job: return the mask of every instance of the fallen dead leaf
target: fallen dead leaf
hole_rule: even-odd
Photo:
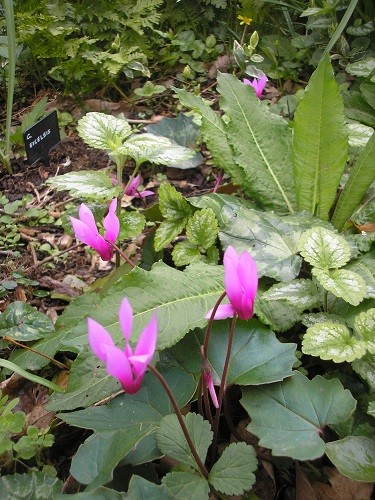
[[[374,485],[370,483],[366,483],[355,481],[342,475],[336,468],[324,467],[323,470],[329,478],[330,486],[320,482],[312,483],[312,487],[316,495],[317,500],[371,500]]]

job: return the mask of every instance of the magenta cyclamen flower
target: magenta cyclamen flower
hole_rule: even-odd
[[[252,81],[248,79],[244,78],[242,82],[252,87],[255,89],[256,95],[259,99],[260,98],[265,87],[266,83],[268,79],[265,74],[263,76],[258,79],[259,78],[254,78]]]
[[[204,381],[207,387],[211,397],[212,402],[215,407],[215,408],[219,408],[219,405],[216,393],[214,387],[212,375],[212,370],[210,369],[209,371],[205,370],[203,370],[203,375]]]
[[[127,299],[123,299],[119,311],[119,320],[126,344],[124,351],[116,346],[107,330],[93,319],[88,318],[88,338],[89,344],[93,352],[99,359],[105,363],[108,374],[118,379],[122,385],[125,392],[129,394],[133,394],[139,391],[146,369],[154,354],[157,340],[157,324],[156,315],[154,314],[140,336],[137,344],[134,350],[129,345],[133,320],[133,313],[132,308]]]
[[[125,194],[129,196],[133,196],[137,198],[142,198],[156,194],[153,191],[145,190],[138,192],[137,190],[141,183],[141,178],[139,174],[137,176],[132,179],[127,188],[125,192]]]
[[[231,317],[236,313],[240,319],[250,319],[253,315],[253,307],[258,285],[258,275],[255,261],[249,253],[245,251],[238,255],[234,247],[228,246],[224,254],[225,288],[230,304],[220,304],[213,319],[223,319]],[[210,318],[212,310],[207,314],[206,318]]]
[[[109,206],[108,213],[103,220],[103,225],[105,229],[104,237],[99,234],[92,211],[83,203],[81,205],[79,209],[79,219],[70,216],[70,218],[75,234],[78,239],[98,252],[103,260],[107,261],[111,260],[113,253],[113,249],[108,241],[114,243],[117,239],[120,229],[120,225],[118,217],[116,215],[117,199],[113,199]]]

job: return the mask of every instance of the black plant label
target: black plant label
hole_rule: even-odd
[[[53,110],[50,114],[43,118],[31,127],[23,134],[27,158],[29,165],[33,165],[36,161],[40,160],[49,165],[49,151],[60,142],[60,135],[57,117],[57,112]]]

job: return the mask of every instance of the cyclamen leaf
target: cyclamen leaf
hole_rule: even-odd
[[[312,273],[323,287],[337,297],[340,297],[347,302],[355,306],[356,306],[365,298],[367,293],[366,284],[362,277],[357,273],[345,269],[325,270],[316,268],[312,268]]]
[[[206,250],[215,244],[219,230],[214,211],[210,207],[196,212],[189,221],[186,228],[186,234],[189,242],[197,246],[201,246]]]
[[[254,309],[255,313],[263,323],[269,326],[273,331],[280,332],[284,332],[288,330],[301,320],[301,315],[300,310],[293,305],[283,300],[268,300],[263,298],[263,294],[258,288],[258,291],[255,302]]]
[[[115,153],[117,149],[121,147],[125,139],[131,134],[132,130],[128,122],[107,114],[96,112],[89,112],[78,122],[77,129],[79,134],[86,143],[87,144],[92,147]]]
[[[342,474],[356,481],[371,482],[375,482],[375,444],[373,440],[363,436],[349,436],[341,440],[327,443],[326,448],[326,453],[328,457]]]
[[[15,301],[8,306],[0,316],[0,338],[6,336],[19,341],[31,341],[45,337],[48,337],[55,329],[52,320],[44,314],[38,311],[33,307],[21,301]]]
[[[158,446],[162,453],[197,470],[199,473],[200,470],[191,452],[176,415],[172,414],[166,416],[161,420],[159,428],[156,435],[156,441]],[[189,412],[187,415],[182,417],[184,421],[194,445],[201,460],[204,464],[208,449],[211,444],[213,436],[210,423],[201,416],[201,415]]]
[[[352,336],[348,328],[344,324],[326,323],[318,323],[307,329],[302,342],[302,353],[317,356],[324,360],[332,360],[337,363],[345,362],[351,362],[363,356],[366,352],[365,343]]]
[[[211,485],[218,491],[227,495],[241,495],[244,491],[249,490],[255,481],[255,477],[254,472],[258,466],[256,453],[253,447],[242,442],[232,443],[223,451],[221,456],[211,469],[208,480]]]
[[[186,500],[187,498],[204,500],[209,498],[209,484],[205,478],[192,471],[182,472],[173,471],[165,475],[162,480],[162,484],[166,486],[169,491],[173,496],[173,499],[182,500]]]
[[[357,335],[361,338],[363,342],[365,347],[370,353],[375,354],[375,307],[365,312],[363,312],[356,316],[354,320],[354,330]]]
[[[119,192],[119,188],[113,185],[107,171],[85,171],[84,170],[77,172],[72,172],[52,178],[46,181],[47,184],[51,185],[58,190],[67,190],[73,196],[79,198],[83,198],[87,200],[104,201],[108,201],[117,196]]]
[[[343,388],[338,379],[327,380],[320,376],[316,376],[313,380],[309,380],[299,372],[295,372],[293,376],[281,382],[257,387],[242,388],[243,395],[241,403],[248,412],[252,420],[247,429],[260,438],[259,445],[270,448],[275,456],[286,456],[300,460],[312,460],[323,455],[325,451],[325,444],[321,436],[322,431],[326,425],[339,423],[345,421],[355,409],[356,402],[348,390]]]
[[[298,206],[298,210],[307,210],[324,220],[328,220],[328,214],[335,199],[336,193],[346,164],[348,153],[348,135],[345,125],[343,101],[340,95],[338,85],[335,80],[329,55],[326,55],[319,63],[317,68],[311,77],[304,95],[297,108],[294,119],[293,160],[294,175]]]
[[[61,490],[63,483],[60,479],[51,476],[45,472],[33,471],[29,473],[21,474],[4,475],[0,479],[0,489],[1,497],[5,500],[13,499],[20,498],[18,499],[34,498],[40,500],[47,500],[57,497]]]
[[[302,234],[302,235],[298,243],[298,247],[302,256],[312,265],[317,268],[323,269],[334,268],[339,268],[343,266],[349,261],[351,252],[349,245],[344,238],[325,228],[321,227],[315,227]]]

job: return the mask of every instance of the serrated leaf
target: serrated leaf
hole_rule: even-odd
[[[7,308],[0,315],[0,337],[6,336],[19,341],[31,341],[45,337],[48,337],[55,329],[52,320],[44,314],[38,311],[33,307],[21,301],[16,301],[7,306]]]
[[[105,406],[93,407],[74,412],[59,414],[59,418],[71,425],[94,430],[93,434],[81,445],[72,462],[71,472],[82,484],[90,484],[91,489],[108,482],[111,478],[113,470],[117,463],[140,446],[142,441],[154,435],[159,426],[161,419],[172,411],[169,400],[160,383],[153,374],[147,372],[140,391],[134,395],[122,394],[118,396]],[[187,403],[195,390],[195,384],[191,376],[182,378],[175,369],[163,373],[173,393],[181,406]],[[151,460],[161,456],[157,449],[155,441],[151,451]],[[190,387],[187,395],[184,385]],[[150,459],[146,455],[145,462]],[[177,384],[174,379],[178,380]]]
[[[210,208],[206,208],[196,212],[189,220],[186,227],[186,234],[189,242],[197,246],[201,246],[206,250],[215,244],[219,230],[214,211]]]
[[[320,376],[316,376],[313,380],[309,380],[299,372],[295,372],[293,376],[281,382],[257,387],[242,388],[243,395],[241,403],[248,412],[252,420],[247,429],[260,438],[259,445],[270,448],[275,456],[287,456],[300,460],[312,460],[323,455],[325,451],[325,444],[321,436],[322,431],[326,425],[338,423],[347,420],[355,408],[356,402],[348,390],[344,389],[338,379],[326,380]]]
[[[179,221],[186,220],[193,215],[193,210],[189,203],[172,185],[167,183],[163,183],[159,188],[158,195],[159,193],[159,206],[161,213],[166,220],[173,221]]]
[[[371,353],[375,355],[375,307],[365,312],[360,313],[355,317],[354,322],[354,330],[357,335],[361,338],[364,343],[365,348]]]
[[[324,360],[332,360],[336,363],[347,362],[351,362],[363,356],[366,352],[365,343],[352,336],[349,329],[344,324],[331,323],[319,323],[307,329],[302,342],[302,353],[317,356]]]
[[[340,196],[332,217],[332,223],[337,229],[341,230],[346,222],[360,204],[362,198],[373,181],[375,176],[375,134],[374,132],[360,155],[351,171],[349,178]]]
[[[89,146],[114,153],[121,147],[125,139],[131,134],[132,130],[128,122],[126,121],[107,114],[96,112],[89,112],[78,122],[77,129],[82,138]]]
[[[182,233],[185,228],[187,222],[186,218],[181,220],[166,220],[161,223],[157,229],[155,233],[154,242],[154,247],[157,252],[161,251],[173,241],[176,237]]]
[[[172,414],[166,416],[161,420],[159,428],[156,434],[156,441],[158,446],[162,453],[193,468],[199,472],[200,470],[191,452],[176,415]],[[182,417],[184,421],[191,439],[202,462],[205,462],[208,449],[212,442],[213,434],[210,423],[197,413],[189,413]]]
[[[144,134],[134,135],[127,139],[125,143],[118,151],[123,156],[129,156],[134,159],[138,166],[146,161],[149,162],[183,169],[190,168],[190,164],[184,164],[184,161],[192,158],[196,154],[193,150],[181,146],[167,138],[151,134],[143,133]]]
[[[320,269],[339,268],[343,266],[349,261],[351,253],[349,245],[343,237],[323,227],[315,227],[302,234],[302,235],[298,243],[298,247],[302,256],[313,266]]]
[[[211,469],[208,480],[211,485],[218,491],[227,495],[241,495],[244,491],[249,490],[255,481],[255,476],[253,473],[257,468],[257,457],[254,448],[242,442],[232,443],[223,451],[221,456]]]
[[[13,500],[17,498],[21,499],[32,498],[40,500],[49,500],[59,493],[60,493],[63,483],[60,479],[51,476],[46,473],[34,471],[30,473],[21,474],[5,475],[0,478],[0,495],[3,500]]]
[[[375,482],[375,444],[373,440],[362,436],[349,436],[341,440],[327,443],[326,448],[326,453],[329,458],[337,468],[340,473],[356,481],[371,482]]]
[[[343,101],[340,95],[338,85],[335,80],[329,56],[327,54],[319,63],[317,68],[311,77],[304,95],[297,107],[294,119],[293,166],[298,209],[307,210],[324,220],[328,220],[328,214],[335,199],[337,190],[347,161],[348,151],[347,130],[345,125]]]
[[[219,237],[224,248],[231,244],[239,252],[246,250],[250,252],[257,264],[258,273],[260,277],[265,275],[280,281],[289,281],[297,277],[300,271],[302,260],[298,253],[297,243],[302,233],[316,223],[317,219],[309,214],[298,214],[294,216],[280,217],[273,214],[259,211],[249,207],[244,201],[229,195],[214,194],[188,199],[193,205],[200,208],[207,207],[212,208],[219,223],[220,230]]]
[[[345,320],[341,317],[335,314],[331,314],[321,312],[317,313],[308,313],[302,315],[302,324],[308,328],[313,326],[319,323],[334,323],[339,324],[346,325]]]
[[[179,472],[173,471],[165,475],[162,480],[162,484],[166,486],[169,491],[173,496],[174,499],[185,500],[188,498],[200,500],[204,500],[209,498],[209,485],[206,479],[194,472]]]
[[[259,385],[283,379],[293,374],[292,367],[296,360],[294,356],[296,345],[291,343],[280,343],[273,332],[256,320],[246,321],[237,320],[236,331],[233,341],[231,357],[229,363],[227,378],[227,385],[237,384],[244,385]],[[226,354],[230,321],[219,321],[214,323],[211,334],[208,352],[208,357],[213,369],[212,375],[215,384],[220,383]],[[200,373],[201,368],[200,347],[203,343],[203,334],[196,332],[192,332],[179,343],[168,351],[189,373]]]
[[[255,313],[263,323],[269,326],[273,330],[277,332],[284,332],[288,330],[301,320],[301,312],[291,304],[285,301],[270,301],[266,299],[263,299],[263,294],[258,288],[258,291],[255,302],[254,309]]]
[[[357,273],[344,269],[340,269],[328,270],[313,268],[312,271],[313,276],[316,278],[323,287],[337,297],[340,297],[347,302],[355,306],[357,306],[365,298],[367,293],[366,284],[362,277]]]
[[[119,187],[114,187],[107,171],[88,171],[83,170],[76,172],[72,172],[52,178],[46,181],[46,183],[51,185],[59,191],[68,191],[72,196],[89,200],[102,201],[108,201],[116,197],[119,191]]]
[[[137,238],[143,230],[146,224],[146,219],[144,215],[136,211],[127,212],[122,210],[121,215],[121,229],[119,237],[119,240],[130,239]]]
[[[292,133],[286,121],[279,116],[269,111],[256,96],[252,88],[244,84],[233,75],[218,73],[218,90],[222,96],[220,103],[222,109],[230,120],[225,128],[228,140],[233,148],[234,161],[239,164],[245,173],[243,188],[262,208],[272,209],[280,213],[294,213],[295,201],[294,182],[291,164],[291,155]]]
[[[273,285],[267,292],[263,293],[262,298],[271,301],[277,301],[284,300],[294,306],[297,310],[301,312],[307,309],[312,309],[320,303],[320,295],[315,284],[311,280],[305,279],[299,279],[297,280],[293,280],[287,283],[281,283]]]
[[[190,243],[186,240],[176,244],[172,252],[173,261],[177,267],[181,266],[185,266],[190,264],[196,262],[202,261],[204,257],[196,245]]]

